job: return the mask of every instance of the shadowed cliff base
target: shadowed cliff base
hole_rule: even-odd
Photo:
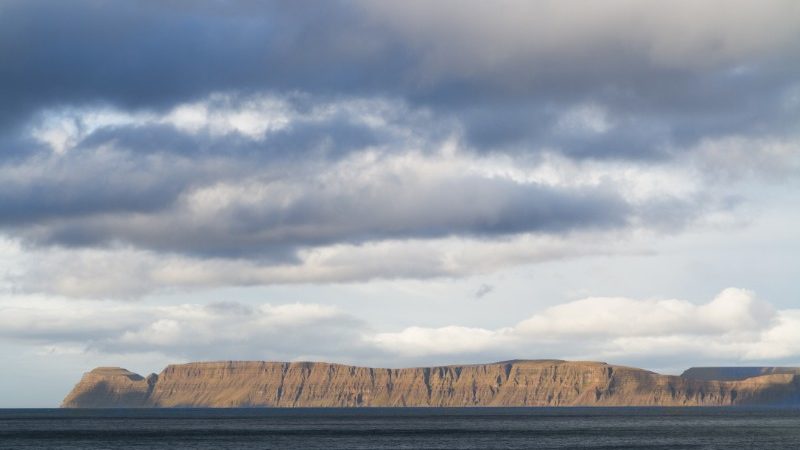
[[[486,364],[441,366],[398,369],[372,368],[315,362],[254,362],[242,361],[189,363],[168,366],[160,374],[144,377],[120,368],[98,368],[86,373],[64,400],[62,408],[171,407],[426,407],[511,406],[720,406],[743,405],[800,405],[800,368],[692,368],[680,376],[663,375],[641,369],[596,362],[577,362],[554,360],[515,360]],[[707,378],[717,373],[724,379],[697,379],[701,375]]]

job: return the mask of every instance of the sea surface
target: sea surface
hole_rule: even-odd
[[[305,449],[457,448],[463,449],[510,448],[556,449],[590,448],[597,449],[800,449],[800,409],[683,408],[410,408],[312,409],[122,409],[106,410],[0,409],[0,449],[100,449],[123,448],[258,449],[276,448]]]

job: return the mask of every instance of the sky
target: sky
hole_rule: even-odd
[[[677,374],[692,365],[800,365],[800,2],[773,0],[436,1],[340,2],[1,0],[0,15],[0,407],[55,407],[85,372],[97,366],[120,366],[146,375],[172,363],[207,360],[323,361],[389,367],[549,358],[603,361]]]

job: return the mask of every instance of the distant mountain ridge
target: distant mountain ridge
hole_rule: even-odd
[[[706,381],[713,380],[728,381],[743,380],[749,378],[765,375],[778,374],[787,374],[800,375],[800,367],[772,367],[764,366],[762,367],[693,367],[683,372],[680,377]]]
[[[265,362],[249,361],[201,362],[167,366],[161,373],[144,377],[121,368],[98,368],[86,373],[64,400],[61,407],[74,408],[155,407],[371,407],[562,406],[703,406],[800,404],[800,368],[782,368],[770,371],[765,368],[724,368],[745,370],[722,371],[718,368],[691,368],[681,376],[663,375],[640,369],[597,362],[578,362],[554,360],[515,360],[487,364],[459,365],[397,369],[372,368],[317,362]],[[758,375],[734,380],[700,379],[717,373],[730,377],[753,373]]]

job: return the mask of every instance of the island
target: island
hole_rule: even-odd
[[[409,368],[372,368],[320,362],[277,362],[243,361],[201,362],[170,365],[160,373],[142,376],[122,368],[103,367],[88,371],[61,403],[64,408],[211,407],[218,408],[266,407],[525,407],[582,406],[687,406],[800,405],[800,367],[699,367],[689,369],[679,376],[661,374],[641,369],[598,362],[547,360],[513,360],[493,363]]]

